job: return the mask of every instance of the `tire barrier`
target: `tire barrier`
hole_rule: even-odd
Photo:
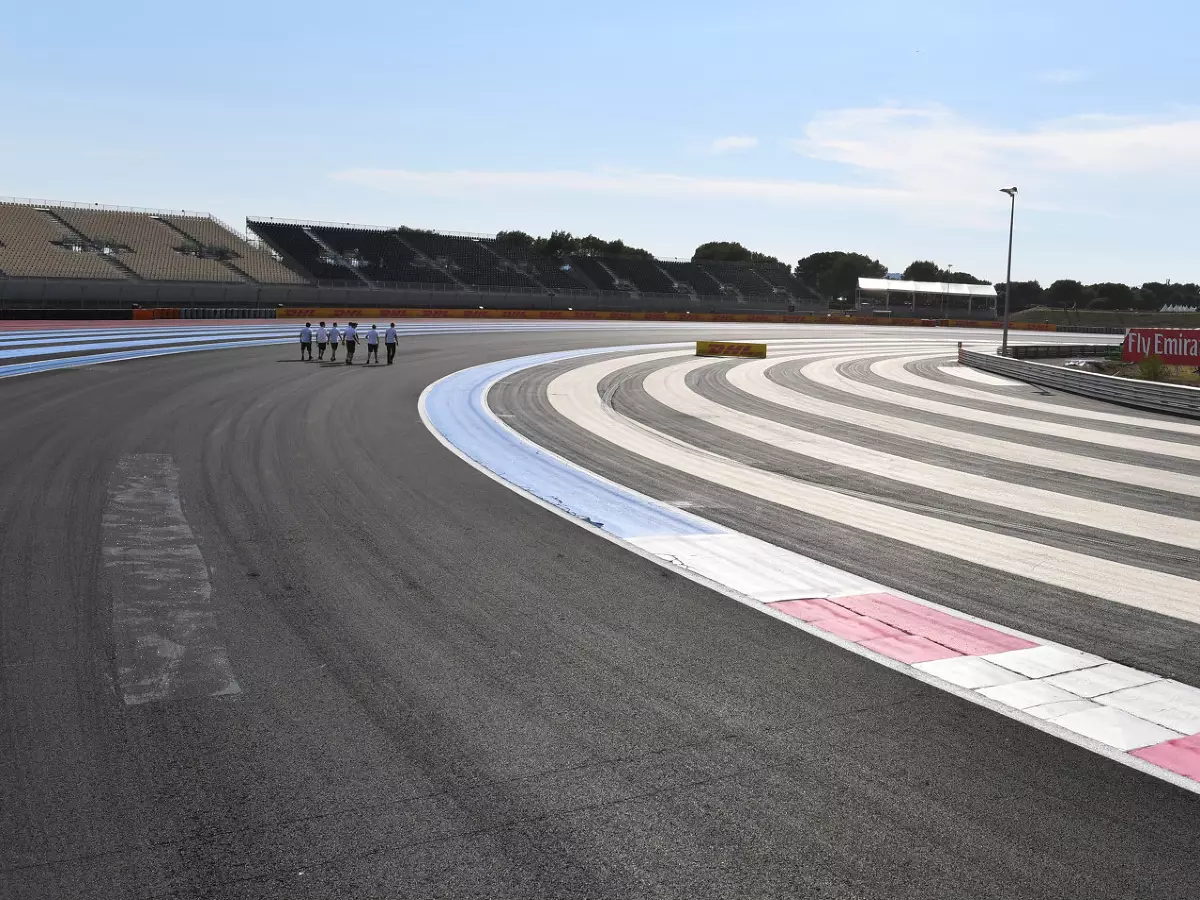
[[[1200,419],[1200,388],[1183,385],[1171,385],[1074,370],[990,354],[964,350],[959,346],[959,362],[971,367],[1035,384],[1123,405]]]

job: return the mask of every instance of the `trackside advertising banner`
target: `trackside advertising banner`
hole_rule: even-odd
[[[767,345],[760,343],[728,342],[711,341],[697,341],[696,346],[696,356],[723,356],[749,358],[767,358]]]
[[[1189,329],[1134,328],[1128,331],[1122,346],[1122,361],[1137,362],[1152,356],[1157,356],[1166,364],[1175,365],[1200,366],[1200,329]]]

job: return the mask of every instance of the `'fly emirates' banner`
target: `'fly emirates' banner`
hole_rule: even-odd
[[[1122,348],[1122,361],[1137,362],[1151,356],[1157,356],[1166,364],[1177,365],[1200,366],[1200,329],[1174,329],[1134,328],[1127,332]]]

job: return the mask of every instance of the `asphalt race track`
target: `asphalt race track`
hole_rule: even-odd
[[[291,343],[169,355],[0,379],[0,802],[0,898],[708,898],[1194,898],[1200,890],[1200,795],[902,673],[738,602],[572,523],[480,473],[447,450],[418,417],[418,398],[430,383],[471,366],[551,351],[675,342],[724,334],[787,341],[795,359],[739,382],[745,363],[632,358],[628,349],[528,368],[497,381],[487,405],[513,429],[575,463],[709,520],[990,622],[1200,688],[1200,621],[1183,601],[1157,609],[1184,580],[1197,580],[1197,440],[1176,420],[945,372],[954,340],[993,341],[994,335],[899,329],[616,327],[433,332],[406,337],[398,367],[300,363]],[[607,360],[613,369],[593,386],[608,410],[641,429],[807,486],[980,532],[982,539],[1044,546],[1050,574],[1017,571],[1017,556],[991,567],[937,548],[941,525],[911,537],[823,519],[649,460],[633,443],[617,447],[574,421],[552,384]],[[875,462],[818,441],[790,449],[701,422],[701,400],[894,457],[1020,487],[1008,510],[986,498],[981,480],[934,490],[925,469],[867,471]],[[1054,567],[1055,553],[1083,554],[1163,592],[1148,600],[1098,577],[1092,594],[1073,588],[1080,570]],[[748,389],[766,381],[799,393],[808,405],[787,412]],[[868,430],[863,415],[905,418],[914,434]],[[988,452],[947,444],[946,431],[992,440]],[[1087,459],[1080,471],[1055,470],[1028,455]],[[1101,503],[1130,511],[1109,526],[1094,518]],[[20,364],[73,356],[48,344]],[[1016,441],[1004,405],[1008,413],[1039,424]],[[1085,449],[1098,428],[1114,449]],[[1036,489],[1075,498],[1055,509]],[[167,623],[178,641],[149,640]]]

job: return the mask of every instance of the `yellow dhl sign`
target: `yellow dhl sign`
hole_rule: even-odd
[[[767,358],[767,345],[760,343],[726,342],[713,341],[696,341],[696,356],[703,356],[753,358]]]

